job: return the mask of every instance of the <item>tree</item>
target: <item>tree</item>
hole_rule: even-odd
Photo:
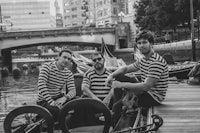
[[[189,0],[139,0],[139,1],[135,3],[136,15],[135,23],[138,24],[136,25],[142,29],[145,29],[159,32],[163,30],[164,29],[173,29],[176,33],[176,29],[178,25],[186,26],[186,25],[190,27],[190,4]],[[193,0],[194,10],[194,16],[196,19],[196,10],[199,8],[198,5],[200,2],[200,0]]]

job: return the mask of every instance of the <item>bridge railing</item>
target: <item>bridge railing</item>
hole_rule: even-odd
[[[13,38],[17,39],[18,37],[22,37],[24,38],[29,37],[27,38],[42,36],[40,37],[50,36],[67,35],[65,36],[76,35],[84,35],[91,34],[89,35],[98,34],[111,33],[115,34],[115,28],[63,28],[61,29],[49,29],[43,30],[45,29],[37,30],[21,31],[16,31],[4,32],[0,32],[0,39],[9,38]]]

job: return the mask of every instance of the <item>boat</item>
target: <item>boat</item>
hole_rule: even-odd
[[[134,121],[132,119],[130,120],[134,122],[130,126],[123,128],[118,124],[114,127],[112,127],[112,112],[106,105],[99,101],[94,99],[88,98],[84,98],[80,97],[81,95],[81,85],[83,76],[76,74],[75,77],[75,84],[77,93],[77,97],[65,104],[61,110],[59,119],[56,123],[53,120],[52,114],[46,109],[40,106],[36,105],[29,105],[25,104],[21,106],[14,109],[7,114],[4,123],[4,132],[7,133],[46,133],[76,133],[74,132],[81,133],[79,132],[86,133],[129,133],[136,132],[134,133],[144,132],[157,131],[161,127],[163,123],[163,119],[159,116],[153,113],[152,108],[146,110],[146,118],[148,119],[143,119],[143,108],[139,107],[134,110],[122,112],[126,116],[123,118],[130,118],[135,117]],[[92,111],[96,109],[95,116],[90,113],[84,112],[84,110],[91,110],[92,107]]]
[[[191,62],[187,61],[182,63],[177,63],[170,65],[169,66],[169,77],[177,77],[179,79],[186,79],[190,78],[188,76],[189,73],[192,69],[197,63],[198,62]]]
[[[65,104],[61,110],[59,119],[56,123],[53,120],[52,114],[46,109],[40,106],[36,105],[25,105],[16,108],[9,112],[6,117],[4,121],[4,133],[17,133],[21,132],[30,133],[38,133],[42,132],[53,133],[57,133],[61,132],[66,133],[80,132],[89,133],[125,133],[136,132],[134,133],[157,131],[161,127],[163,123],[163,119],[159,116],[151,112],[153,112],[150,108],[143,110],[143,108],[139,107],[134,110],[124,110],[123,115],[115,126],[112,125],[112,111],[106,105],[99,101],[94,99],[88,98],[81,98],[82,94],[81,87],[83,76],[83,72],[87,71],[90,67],[91,61],[83,56],[77,55],[73,55],[73,61],[77,64],[77,68],[79,72],[75,75],[75,84],[77,95],[77,97]],[[113,58],[113,61],[117,63],[117,69],[121,65],[126,65],[122,63],[118,64],[118,60],[114,57],[110,57],[108,58]],[[95,115],[93,115],[89,112],[83,110],[89,110],[96,110]],[[104,57],[107,59],[108,57]],[[109,66],[110,64],[106,64]]]

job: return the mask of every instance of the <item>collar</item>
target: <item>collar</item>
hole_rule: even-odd
[[[155,50],[151,50],[151,52],[146,56],[144,56],[144,59],[147,60],[153,56],[155,52],[153,51]]]

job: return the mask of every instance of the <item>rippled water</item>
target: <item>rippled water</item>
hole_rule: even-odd
[[[7,83],[5,86],[1,86],[0,95],[0,121],[3,121],[7,113],[14,109],[14,108],[22,106],[25,104],[32,105],[30,104],[35,104],[36,99],[37,95],[37,78],[35,77],[21,77],[18,81],[14,80],[11,76],[7,78]]]

